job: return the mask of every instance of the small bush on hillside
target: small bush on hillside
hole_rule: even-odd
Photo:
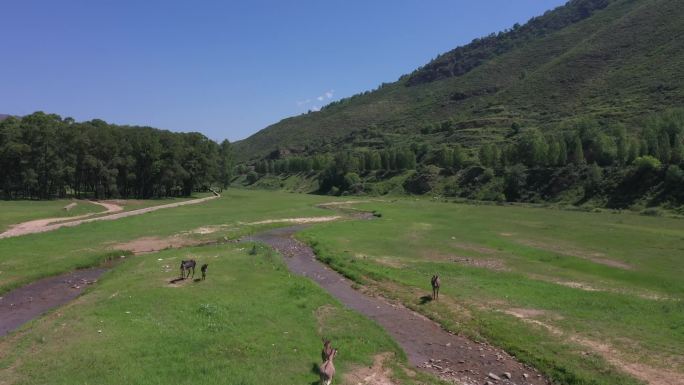
[[[255,183],[258,179],[258,175],[255,171],[251,171],[247,174],[246,179],[249,184],[251,184]]]
[[[661,162],[656,158],[647,154],[646,156],[642,156],[635,159],[634,162],[635,167],[640,171],[648,171],[657,169],[661,166]]]

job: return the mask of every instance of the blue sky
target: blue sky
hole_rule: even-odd
[[[491,32],[502,30],[564,3],[560,0],[344,0],[238,1],[104,0],[63,1],[5,0],[0,7],[0,112],[21,115],[40,110],[84,120],[99,118],[112,123],[146,125],[177,131],[199,131],[213,139],[242,139],[272,123],[391,81],[425,63],[437,55]]]

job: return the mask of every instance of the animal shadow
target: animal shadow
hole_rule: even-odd
[[[192,281],[194,282],[199,282],[202,280],[199,278],[197,278]]]
[[[169,281],[170,284],[174,284],[185,279],[186,278],[176,278]]]
[[[311,373],[312,373],[318,376],[319,374],[320,376],[320,366],[319,364],[314,362],[312,366]],[[320,385],[320,381],[318,380],[315,381],[310,384],[311,385]]]
[[[420,298],[420,304],[423,305],[432,301],[433,299],[431,295],[425,295]]]

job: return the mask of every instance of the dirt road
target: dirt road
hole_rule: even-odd
[[[91,217],[95,215],[108,214],[123,211],[123,207],[115,204],[96,201],[89,201],[90,203],[102,206],[106,209],[104,212],[90,213],[77,216],[48,218],[33,220],[10,226],[10,229],[0,234],[0,238],[4,238],[27,234],[35,232],[39,232],[37,230],[45,227],[52,223],[78,220],[81,219]]]
[[[121,206],[111,203],[98,202],[94,201],[92,203],[99,204],[108,209],[104,212],[112,214],[93,218],[88,217],[102,213],[89,214],[82,216],[75,217],[53,218],[36,220],[27,222],[14,226],[10,229],[0,234],[0,239],[24,235],[52,231],[64,227],[71,227],[86,223],[97,221],[115,220],[121,218],[143,214],[159,210],[187,205],[200,203],[220,197],[217,193],[213,196],[161,205],[123,212]]]
[[[483,384],[490,381],[500,384],[550,384],[536,370],[521,363],[501,349],[485,344],[477,343],[463,337],[452,334],[444,330],[436,323],[400,305],[389,302],[382,298],[368,296],[352,288],[353,283],[317,260],[311,248],[292,238],[293,234],[304,227],[300,225],[271,230],[252,236],[249,240],[266,243],[282,254],[290,270],[313,280],[348,307],[361,313],[377,322],[395,339],[406,353],[411,364],[432,372],[445,379],[468,385],[473,384]]]

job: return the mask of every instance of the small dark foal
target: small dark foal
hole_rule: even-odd
[[[206,278],[206,273],[208,265],[209,264],[204,264],[201,266],[202,280],[205,280]]]
[[[439,295],[440,283],[440,279],[438,275],[433,275],[431,280],[431,284],[433,292],[433,300],[437,300]]]

